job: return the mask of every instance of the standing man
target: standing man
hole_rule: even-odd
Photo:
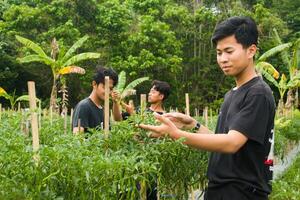
[[[80,127],[80,132],[84,132],[92,128],[103,128],[104,118],[104,109],[103,109],[105,97],[105,76],[109,76],[110,80],[109,81],[109,87],[111,92],[113,88],[118,82],[118,75],[114,70],[101,67],[97,68],[92,81],[92,91],[90,95],[86,98],[80,101],[75,108],[73,117],[72,122],[72,127],[73,133],[79,132],[79,125]],[[118,104],[117,104],[115,99],[113,97],[113,115],[116,121],[121,121],[121,116]],[[113,93],[112,96],[116,96]]]
[[[215,134],[192,118],[183,114],[177,113],[171,113],[163,115],[155,115],[157,119],[162,123],[158,126],[144,125],[140,125],[140,127],[154,132],[159,136],[167,134],[174,139],[185,138],[185,143],[192,147],[213,152],[210,157],[207,174],[209,182],[204,196],[204,200],[266,200],[271,191],[271,185],[273,162],[269,157],[271,146],[273,142],[275,107],[275,102],[270,87],[256,73],[254,63],[254,57],[257,49],[258,33],[257,27],[254,21],[248,17],[232,17],[217,25],[211,40],[215,44],[217,53],[217,62],[225,75],[234,77],[236,86],[226,93],[219,115]],[[183,131],[178,128],[194,128],[198,129],[197,134]]]

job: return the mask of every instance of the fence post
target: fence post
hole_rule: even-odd
[[[37,108],[36,103],[36,99],[35,84],[33,81],[29,81],[28,84],[29,99],[31,115],[31,121],[32,133],[33,145],[33,149],[34,151],[38,151],[39,147],[39,141],[38,124],[38,117],[36,111]]]
[[[110,91],[109,86],[109,76],[105,76],[105,94],[104,111],[104,129],[105,137],[108,137],[109,131],[109,95]]]

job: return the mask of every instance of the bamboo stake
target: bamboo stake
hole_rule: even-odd
[[[38,120],[36,110],[36,96],[35,87],[35,83],[31,81],[29,81],[28,84],[28,88],[30,104],[31,118],[32,135],[33,141],[33,149],[34,151],[38,151],[39,147],[39,139]]]
[[[186,115],[190,116],[190,111],[189,98],[189,94],[187,93],[185,93],[186,109]]]
[[[72,129],[72,125],[73,115],[74,110],[75,109],[71,108],[70,117],[70,123]]]
[[[0,121],[1,123],[2,113],[2,104],[0,104]]]
[[[104,111],[104,129],[105,137],[108,137],[109,131],[109,95],[110,91],[109,86],[109,77],[107,76],[105,76],[105,94]]]
[[[140,98],[141,97],[140,99],[141,113],[142,115],[146,109],[146,94],[141,94]]]
[[[206,106],[204,110],[204,114],[203,112],[204,115],[205,125],[207,128],[208,124],[208,107]]]

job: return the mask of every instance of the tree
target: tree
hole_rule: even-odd
[[[18,58],[18,61],[22,63],[39,62],[44,63],[50,67],[52,72],[53,78],[53,83],[51,93],[50,101],[50,105],[53,109],[57,108],[56,100],[57,96],[57,84],[59,80],[59,72],[65,68],[69,66],[84,60],[92,59],[96,59],[100,57],[100,53],[82,53],[75,55],[76,50],[82,46],[84,42],[88,39],[88,36],[85,36],[78,40],[66,53],[62,52],[59,52],[58,44],[57,44],[55,38],[53,41],[51,47],[52,48],[51,57],[47,56],[43,49],[37,44],[30,40],[17,35],[16,39],[26,47],[33,51],[34,54],[27,55],[22,58]]]

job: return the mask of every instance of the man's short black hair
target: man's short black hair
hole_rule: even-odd
[[[156,80],[155,79],[152,83],[152,87],[154,87],[154,89],[164,95],[163,101],[168,98],[169,95],[171,91],[170,85],[167,82]]]
[[[227,37],[230,36],[234,35],[238,43],[240,43],[245,49],[253,44],[257,45],[258,41],[258,31],[257,26],[255,22],[252,18],[248,17],[232,17],[217,25],[213,34],[212,39],[213,44],[216,45],[218,41]]]
[[[97,67],[96,70],[95,75],[94,73],[93,81],[95,81],[97,85],[101,83],[104,84],[105,84],[105,76],[109,76],[109,78],[113,80],[113,86],[117,85],[118,81],[118,74],[111,68]]]

